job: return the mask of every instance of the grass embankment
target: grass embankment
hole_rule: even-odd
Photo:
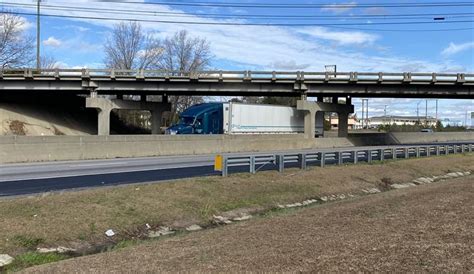
[[[236,224],[156,241],[150,241],[105,253],[81,257],[28,269],[23,273],[110,273],[213,272],[261,272],[381,273],[470,273],[474,268],[472,248],[474,233],[473,204],[474,192],[473,175],[463,178],[392,191],[292,210],[273,211],[266,216]]]
[[[329,166],[323,169],[315,167],[305,171],[290,168],[281,174],[275,171],[261,172],[255,175],[245,174],[234,175],[226,178],[216,177],[208,177],[174,181],[168,183],[131,185],[123,187],[113,187],[0,200],[0,252],[16,256],[35,250],[37,246],[64,246],[74,248],[78,246],[93,245],[110,241],[103,233],[108,229],[113,229],[117,234],[115,241],[133,238],[147,223],[154,227],[161,225],[182,228],[192,224],[208,224],[213,215],[239,208],[268,209],[287,202],[294,202],[330,194],[357,193],[362,189],[377,186],[387,182],[394,183],[404,183],[421,176],[438,175],[453,171],[474,170],[474,155],[458,155],[385,162],[381,163],[340,166]]]

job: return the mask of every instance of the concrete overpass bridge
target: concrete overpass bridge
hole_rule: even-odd
[[[297,108],[306,112],[305,121],[305,132],[308,137],[314,137],[315,124],[322,124],[325,112],[337,112],[340,116],[339,136],[347,136],[347,115],[353,111],[351,99],[356,97],[429,98],[474,99],[474,74],[416,73],[384,73],[340,72],[336,73],[318,72],[250,71],[205,71],[189,73],[155,70],[60,69],[46,69],[42,70],[30,69],[0,71],[0,93],[6,96],[10,94],[53,94],[59,96],[63,94],[72,94],[88,96],[85,106],[98,109],[99,135],[109,135],[110,110],[115,109],[144,109],[152,111],[153,133],[157,133],[160,125],[161,113],[171,108],[166,97],[172,95],[239,96],[267,96],[300,97]],[[164,100],[160,103],[146,102],[146,95],[161,95]],[[142,102],[121,100],[122,95],[141,95]],[[117,99],[108,99],[99,95],[117,95]],[[333,103],[323,103],[323,97],[331,97]],[[318,97],[317,102],[306,101],[306,97]],[[346,105],[338,104],[338,98],[346,98]]]
[[[240,96],[322,96],[329,97],[333,96],[411,98],[460,98],[470,99],[474,98],[474,74],[416,73],[385,73],[339,72],[335,73],[317,72],[249,71],[205,71],[193,73],[184,73],[154,70],[117,70],[95,69],[47,69],[43,70],[25,69],[23,70],[6,70],[0,71],[0,92],[65,92],[79,94],[87,94],[92,91],[102,94],[171,95]]]

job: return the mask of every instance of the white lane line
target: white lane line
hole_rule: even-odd
[[[85,164],[81,164],[69,165],[69,167],[89,167],[106,166],[123,165],[125,165],[129,163],[127,162],[115,162],[110,163],[97,163]]]

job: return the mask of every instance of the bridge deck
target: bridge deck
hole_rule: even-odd
[[[205,71],[190,73],[156,70],[118,70],[96,69],[47,69],[43,70],[25,69],[23,70],[6,70],[0,71],[0,91],[6,92],[35,91],[68,91],[81,94],[86,94],[93,90],[106,94],[157,94],[220,95],[260,96],[264,95],[279,96],[297,96],[304,94],[311,96],[323,95],[328,96],[376,97],[409,97],[474,98],[474,74],[420,73],[382,73],[340,72],[336,73],[322,72],[306,72],[298,71],[294,72],[276,71]]]

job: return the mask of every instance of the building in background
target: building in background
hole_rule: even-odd
[[[461,120],[446,118],[441,120],[440,120],[443,126],[444,127],[448,127],[448,126],[452,127],[456,127],[463,126],[463,122]]]
[[[359,123],[357,118],[356,115],[350,115],[348,118],[348,129],[352,130],[357,129],[358,129],[358,125]],[[338,128],[338,117],[336,112],[329,117],[326,118],[326,120],[330,122],[331,126],[331,130],[337,130]]]
[[[414,125],[418,124],[423,125],[430,127],[436,126],[438,120],[434,117],[430,117],[424,118],[426,117],[410,116],[394,116],[388,115],[386,116],[377,116],[369,118],[368,124],[370,128],[377,128],[384,125]]]

